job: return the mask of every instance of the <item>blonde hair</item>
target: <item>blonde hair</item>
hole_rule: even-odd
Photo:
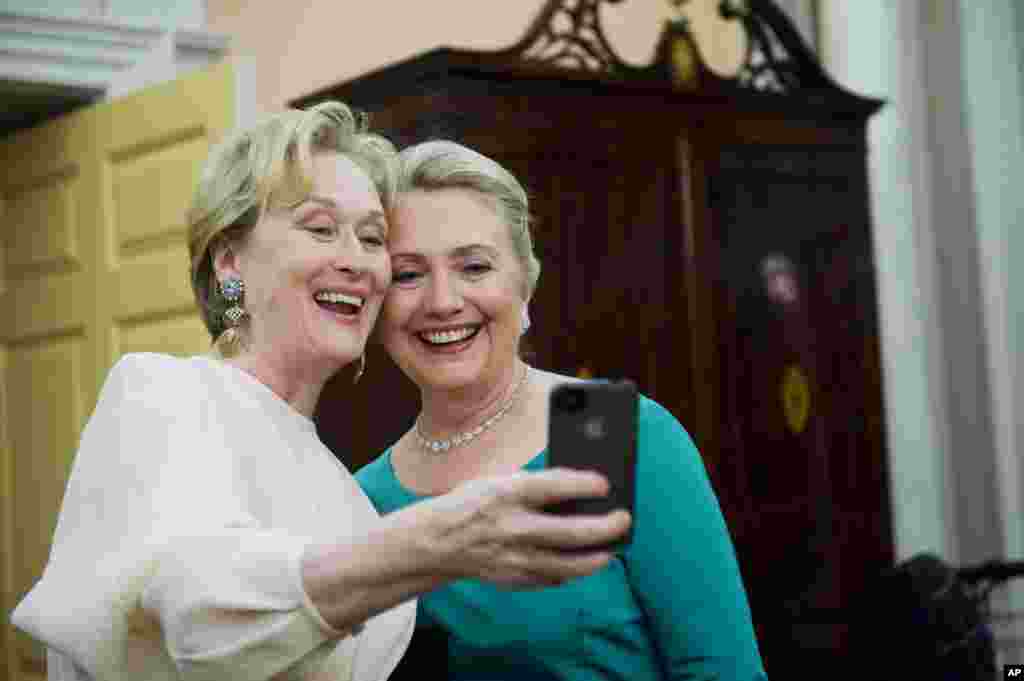
[[[274,115],[252,127],[234,132],[213,148],[201,173],[187,217],[191,283],[201,316],[214,342],[215,354],[227,357],[238,353],[246,344],[246,323],[233,330],[225,325],[224,312],[229,306],[220,291],[213,265],[213,251],[219,244],[244,241],[270,206],[291,205],[304,199],[313,188],[312,157],[318,151],[337,151],[367,171],[386,207],[395,191],[397,154],[394,146],[383,137],[367,132],[367,118],[340,102],[325,102],[304,110],[291,110]]]
[[[464,188],[473,190],[490,199],[498,215],[507,226],[514,250],[525,274],[523,297],[528,301],[532,296],[539,278],[541,265],[533,250],[527,194],[522,186],[510,172],[493,160],[471,149],[451,141],[437,140],[414,145],[401,151],[397,187],[398,194],[415,190],[434,190],[448,188]]]

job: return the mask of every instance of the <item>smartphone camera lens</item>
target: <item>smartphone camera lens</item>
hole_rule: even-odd
[[[583,390],[576,388],[564,388],[557,391],[554,399],[555,405],[558,409],[567,412],[576,412],[582,410],[586,404],[586,395]]]

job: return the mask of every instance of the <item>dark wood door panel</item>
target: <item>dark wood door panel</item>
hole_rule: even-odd
[[[877,368],[877,319],[868,219],[862,200],[867,188],[850,169],[863,162],[856,150],[791,148],[760,145],[725,149],[709,184],[713,222],[720,276],[713,284],[718,311],[715,333],[720,349],[719,412],[722,423],[718,445],[734,455],[721,458],[719,476],[725,506],[730,509],[740,559],[760,628],[773,632],[765,638],[766,657],[782,664],[803,654],[812,643],[801,639],[810,620],[847,611],[853,597],[874,572],[890,561],[887,489],[878,452],[884,451],[880,421],[868,415],[882,410]],[[845,636],[838,628],[830,640],[841,649]]]
[[[527,339],[539,366],[570,375],[585,370],[596,376],[632,378],[644,391],[687,420],[691,389],[687,321],[678,247],[682,240],[678,212],[669,200],[677,175],[669,149],[661,149],[661,156],[601,148],[559,153],[534,140],[519,151],[506,138],[493,156],[521,179],[531,197],[531,211],[536,217],[534,228],[535,247],[544,268],[530,309],[535,323]]]

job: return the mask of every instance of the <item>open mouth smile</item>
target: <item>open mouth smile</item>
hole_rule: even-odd
[[[365,298],[350,294],[340,292],[323,290],[317,292],[314,296],[314,300],[319,307],[329,312],[343,317],[354,318],[358,316],[365,302]]]
[[[444,329],[424,330],[415,334],[424,344],[434,349],[460,349],[468,345],[480,331],[481,325],[468,325],[459,327]]]

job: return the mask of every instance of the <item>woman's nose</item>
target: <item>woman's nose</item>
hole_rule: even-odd
[[[351,277],[356,278],[366,274],[369,270],[366,257],[361,254],[350,253],[343,257],[340,257],[335,260],[334,266],[336,270]]]
[[[428,312],[436,316],[447,317],[460,312],[463,306],[463,299],[456,283],[447,274],[439,274],[431,278],[430,290],[427,298]]]
[[[348,238],[339,239],[337,243],[337,251],[334,261],[334,267],[339,271],[354,276],[358,276],[364,274],[370,270],[370,266],[373,256],[356,235],[349,235]]]

